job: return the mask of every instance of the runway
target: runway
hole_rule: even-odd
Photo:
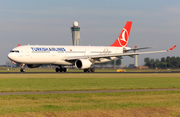
[[[152,91],[180,91],[180,89],[136,89],[132,90],[101,90],[85,91],[52,91],[36,92],[0,92],[0,96],[11,95],[27,95],[42,94],[71,94],[86,93],[107,93],[122,92],[137,92]]]
[[[147,74],[162,73],[180,73],[180,71],[156,71],[158,72],[154,71],[156,72],[0,72],[0,74],[100,74],[98,73],[103,74]]]

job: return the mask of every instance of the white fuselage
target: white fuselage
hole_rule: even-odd
[[[65,65],[73,65],[74,63],[70,61],[66,61],[66,58],[76,56],[74,57],[83,56],[99,55],[108,54],[119,53],[123,53],[123,48],[121,47],[100,46],[66,46],[60,45],[62,46],[48,45],[27,45],[23,46],[20,46],[13,49],[11,51],[8,55],[8,59],[9,58],[13,61],[18,62],[16,63],[33,64],[46,64]],[[98,60],[94,61],[94,63],[101,63],[110,61],[116,58],[117,57],[111,57],[109,58],[102,58]]]

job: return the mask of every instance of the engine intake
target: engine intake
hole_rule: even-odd
[[[75,67],[81,69],[91,68],[89,67],[93,64],[87,59],[79,59],[75,61]]]

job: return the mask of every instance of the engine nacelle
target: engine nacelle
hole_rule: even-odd
[[[40,64],[28,64],[26,65],[30,68],[36,68],[42,65]]]
[[[87,59],[80,59],[75,61],[75,66],[80,69],[82,69],[91,68],[89,67],[93,64]]]

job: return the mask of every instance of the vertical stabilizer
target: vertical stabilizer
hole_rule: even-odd
[[[132,25],[132,21],[127,21],[127,22],[122,31],[116,40],[111,46],[120,47],[127,47],[127,45],[130,33],[131,25]]]

